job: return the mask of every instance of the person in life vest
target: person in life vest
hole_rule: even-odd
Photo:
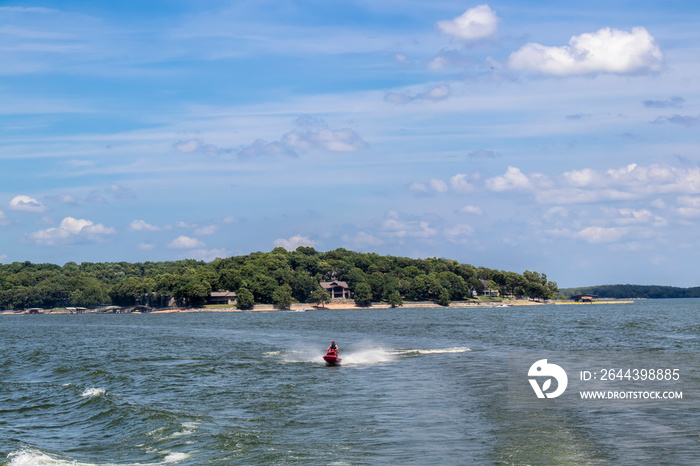
[[[332,341],[331,345],[329,346],[327,350],[327,354],[331,354],[337,356],[339,351],[335,341]]]

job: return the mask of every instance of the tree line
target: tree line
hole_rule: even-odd
[[[292,302],[315,303],[327,301],[327,292],[319,286],[322,281],[337,280],[346,282],[358,304],[384,301],[399,306],[405,301],[432,301],[445,306],[452,301],[468,299],[473,291],[480,293],[486,288],[497,290],[502,294],[521,298],[554,299],[558,292],[557,284],[538,272],[526,271],[522,274],[473,266],[442,258],[417,259],[356,252],[344,249],[320,252],[311,247],[300,247],[293,251],[281,248],[215,260],[208,263],[196,260],[132,263],[125,262],[103,263],[82,263],[68,262],[64,266],[26,262],[0,264],[0,309],[13,309],[69,307],[93,307],[105,304],[122,306],[145,305],[164,308],[174,301],[178,306],[197,307],[204,305],[210,292],[220,290],[236,291],[239,308],[250,308],[255,304],[274,304],[280,308],[288,308]]]
[[[647,285],[621,284],[605,285],[561,289],[560,294],[565,297],[588,294],[592,295],[596,295],[601,298],[622,299],[626,298],[649,299],[680,298],[695,298],[700,297],[700,287],[682,288],[669,286]]]

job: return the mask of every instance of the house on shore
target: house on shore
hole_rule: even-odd
[[[342,281],[325,281],[320,283],[320,286],[327,291],[332,299],[351,299],[351,293],[349,288],[346,282]]]
[[[478,295],[490,297],[500,297],[500,291],[496,289],[491,289],[488,285],[488,281],[483,279],[479,279],[479,280],[483,286],[483,289],[481,293],[479,293],[474,289],[471,290],[472,295],[475,299]]]
[[[218,291],[216,292],[211,292],[207,298],[207,305],[234,305],[237,297],[237,295],[235,292],[229,291]]]
[[[591,303],[594,299],[598,298],[598,295],[586,294],[582,294],[584,295],[577,295],[571,296],[571,300],[578,302],[587,303]]]

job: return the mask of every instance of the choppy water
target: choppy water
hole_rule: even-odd
[[[700,300],[658,300],[614,305],[280,312],[113,315],[0,315],[0,464],[88,465],[93,464],[472,464],[700,464],[700,407],[593,410],[513,411],[507,404],[507,354],[515,350],[569,350],[700,351]],[[343,366],[325,367],[321,354],[332,338],[340,345]]]

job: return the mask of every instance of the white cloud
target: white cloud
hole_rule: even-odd
[[[357,151],[366,148],[367,144],[351,129],[346,128],[337,130],[324,129],[318,130],[298,130],[287,133],[282,137],[282,142],[288,146],[304,150],[321,149],[336,152],[348,152]]]
[[[495,13],[486,3],[467,10],[461,15],[451,20],[438,21],[437,26],[442,32],[451,35],[457,39],[471,41],[486,38],[495,34],[497,29],[498,19]]]
[[[197,249],[189,251],[188,255],[196,259],[202,260],[208,262],[213,261],[214,259],[226,257],[228,255],[228,251],[222,248],[216,249]]]
[[[218,229],[218,226],[214,225],[209,225],[207,226],[206,226],[195,229],[195,233],[200,236],[207,235],[211,235],[215,234]]]
[[[428,193],[429,191],[428,187],[425,183],[414,182],[409,185],[409,190],[413,192],[420,193]]]
[[[397,105],[403,105],[411,102],[422,101],[438,101],[446,99],[451,96],[451,88],[447,85],[436,85],[424,92],[421,92],[413,95],[407,92],[400,93],[398,92],[390,92],[385,95],[384,100]]]
[[[352,249],[358,249],[360,250],[381,245],[384,244],[384,241],[377,237],[362,231],[353,236],[351,236],[346,234],[341,237],[342,242],[348,247]]]
[[[528,177],[521,172],[519,168],[509,166],[506,172],[503,176],[499,176],[485,180],[486,186],[489,190],[500,192],[503,191],[508,191],[518,189],[530,189],[532,185]]]
[[[35,199],[25,195],[18,195],[11,200],[9,205],[12,210],[31,212],[35,212],[40,213],[46,210],[45,206]]]
[[[432,178],[429,182],[430,188],[435,191],[441,193],[447,192],[448,191],[448,187],[446,182],[442,180],[436,178]]]
[[[110,227],[106,227],[102,224],[94,224],[92,221],[84,219],[76,219],[72,217],[66,217],[61,222],[59,226],[43,230],[30,234],[30,237],[40,244],[49,245],[53,245],[61,243],[69,243],[81,239],[86,239],[95,242],[106,235],[114,234],[115,230]]]
[[[259,139],[249,146],[245,147],[237,153],[237,157],[246,158],[270,157],[279,156],[283,156],[298,157],[297,153],[289,146],[277,141],[269,142]]]
[[[138,249],[149,251],[147,250],[152,250],[156,247],[152,244],[148,243],[139,243],[138,245]]]
[[[618,224],[624,225],[648,223],[655,218],[652,212],[646,209],[636,210],[628,208],[618,210],[620,217],[617,221]]]
[[[600,178],[595,171],[591,169],[587,168],[582,170],[574,170],[569,172],[565,172],[563,175],[570,185],[577,187],[585,187],[590,185]]]
[[[481,208],[477,206],[471,205],[467,205],[459,209],[459,213],[477,215],[483,215],[483,212]]]
[[[130,230],[135,231],[160,231],[161,229],[160,227],[152,225],[148,223],[143,220],[135,220],[130,223]]]
[[[189,249],[202,248],[206,245],[203,242],[195,238],[191,238],[186,236],[180,236],[174,240],[167,246],[174,249]]]
[[[553,207],[547,210],[547,211],[544,216],[545,220],[550,220],[556,217],[568,217],[569,213],[567,209],[563,207],[559,206],[555,207]]]
[[[383,221],[382,229],[386,234],[400,238],[409,237],[428,238],[437,235],[437,230],[431,227],[427,221],[403,221],[393,218]]]
[[[680,215],[687,218],[693,218],[700,217],[700,197],[681,196],[677,199],[680,206],[674,209]]]
[[[460,243],[464,243],[467,237],[474,235],[474,229],[471,225],[465,224],[460,224],[445,230],[445,233],[449,241]]]
[[[592,226],[583,229],[576,233],[576,237],[590,243],[604,243],[615,242],[617,241],[628,233],[628,229],[621,227],[608,227]]]
[[[600,73],[616,73],[620,74],[657,71],[661,69],[663,58],[662,52],[652,36],[642,27],[636,27],[630,32],[609,28],[605,28],[593,33],[585,33],[571,38],[568,46],[554,47],[530,42],[509,56],[509,67],[518,70],[531,70],[551,75],[561,76]]]
[[[8,258],[9,257],[5,254],[0,254],[0,262],[1,262]]]
[[[282,247],[290,251],[294,250],[300,246],[315,246],[317,243],[309,238],[304,236],[299,235],[295,235],[287,239],[278,239],[273,242],[274,246],[278,247]]]
[[[465,174],[456,174],[450,178],[450,186],[454,191],[461,192],[470,192],[474,190],[474,186],[468,181],[469,176]]]

